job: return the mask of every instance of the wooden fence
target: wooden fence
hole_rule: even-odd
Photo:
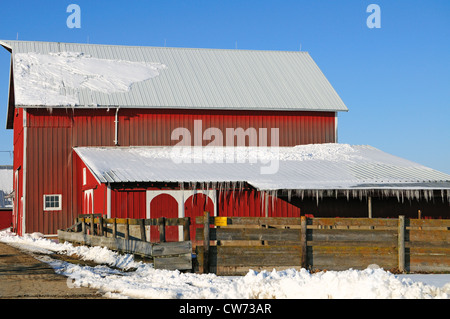
[[[232,275],[245,274],[249,269],[262,270],[293,268],[306,268],[312,270],[327,270],[364,269],[372,263],[392,272],[450,272],[450,220],[437,220],[407,219],[400,215],[398,219],[359,218],[266,218],[244,217],[211,217],[207,214],[202,217],[197,217],[196,222],[205,226],[197,230],[196,240],[203,240],[203,245],[196,248],[199,270],[203,272],[213,272],[220,275]]]
[[[182,270],[192,270],[192,245],[189,234],[190,218],[168,218],[144,219],[104,218],[100,215],[80,215],[75,221],[74,225],[65,230],[58,230],[58,237],[61,242],[66,241],[91,246],[103,246],[117,251],[139,255],[153,259],[155,269]],[[183,226],[183,241],[177,242],[166,242],[165,237],[165,226]],[[152,243],[148,241],[148,226],[157,226],[160,234],[159,243]]]

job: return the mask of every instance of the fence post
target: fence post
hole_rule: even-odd
[[[91,234],[89,235],[94,236],[94,214],[92,214],[91,217],[91,226],[90,224],[91,228],[90,226],[91,230]]]
[[[128,240],[129,238],[129,220],[127,217],[125,224],[125,239]]]
[[[160,236],[160,242],[164,242],[166,241],[165,230],[165,217],[162,217],[158,219],[158,224]]]
[[[398,220],[398,267],[400,272],[405,272],[405,216],[401,215]]]
[[[75,232],[79,232],[81,229],[81,224],[78,224],[79,221],[78,218],[75,218],[74,220],[74,224],[77,225],[75,229],[74,230]]]
[[[82,219],[81,229],[83,230],[81,230],[83,234],[86,234],[87,233],[86,226],[86,222],[84,216]]]
[[[190,219],[189,217],[185,217],[184,219],[183,230],[183,240],[186,241],[190,241]]]
[[[204,242],[203,249],[204,247],[203,260],[203,273],[209,273],[209,258],[210,238],[210,232],[209,234],[210,228],[210,224],[209,219],[210,215],[209,212],[205,211],[204,214]]]
[[[139,219],[138,221],[140,228],[140,230],[141,240],[145,242],[146,241],[145,224],[143,219]]]
[[[307,267],[307,220],[306,216],[301,216],[301,250],[302,248],[301,255],[301,267],[306,269]]]
[[[112,234],[113,238],[116,238],[117,234],[117,225],[116,218],[113,218],[113,227]]]
[[[99,229],[99,235],[102,236],[104,235],[103,221],[103,217],[101,216],[98,217]]]

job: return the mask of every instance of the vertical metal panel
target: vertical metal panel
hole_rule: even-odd
[[[20,221],[23,215],[23,207],[21,199],[23,191],[23,180],[24,180],[22,164],[23,164],[23,144],[24,140],[23,125],[23,109],[16,109],[14,116],[14,135],[13,140],[14,150],[13,159],[14,181],[14,192],[13,221],[13,231],[22,236],[22,229],[18,227],[21,225]]]
[[[12,210],[0,210],[0,230],[6,229],[12,225]]]
[[[53,235],[61,228],[69,227],[81,208],[80,194],[81,190],[77,189],[76,176],[81,173],[72,163],[72,148],[78,146],[114,146],[114,122],[115,108],[108,109],[88,110],[55,109],[51,111],[28,109],[27,188],[28,193],[26,209],[27,232],[40,232]],[[258,134],[260,128],[268,128],[267,140],[270,146],[270,129],[278,127],[280,131],[280,146],[290,146],[311,143],[332,143],[335,139],[334,134],[335,112],[278,112],[262,111],[258,112],[244,111],[157,110],[152,109],[119,109],[119,146],[140,145],[175,145],[179,141],[171,139],[171,132],[178,127],[185,127],[194,135],[194,120],[201,120],[203,133],[207,128],[216,127],[223,132],[223,144],[226,145],[226,128],[255,128]],[[145,218],[145,192],[122,192],[112,191],[112,217]],[[229,202],[236,199],[224,198],[225,212],[240,214],[244,216],[258,215],[262,213],[259,195],[250,193],[234,202]],[[63,194],[62,212],[43,212],[43,194]],[[21,157],[20,126],[15,131],[15,170],[23,161]],[[207,145],[211,141],[202,139],[202,144]],[[255,206],[249,210],[249,205]]]
[[[112,218],[146,218],[146,190],[116,190],[111,190],[111,199],[112,205],[111,214]]]
[[[259,191],[255,190],[245,190],[241,191],[224,191],[219,194],[218,215],[221,216],[257,217],[266,217],[266,199],[267,203],[268,217],[300,217],[300,208],[299,208],[285,200],[277,197],[266,195]]]
[[[73,220],[71,205],[72,201],[72,171],[70,141],[70,129],[50,127],[46,128],[34,128],[30,127],[28,129],[27,172],[27,232],[42,232],[48,234],[55,234],[60,227],[68,226]],[[44,194],[62,194],[62,211],[44,211],[43,206],[43,198]]]
[[[267,144],[271,146],[271,128],[279,128],[279,146],[291,146],[316,143],[333,143],[335,139],[335,118],[333,112],[287,112],[281,113],[262,111],[258,112],[240,111],[213,111],[207,112],[195,110],[137,110],[121,109],[119,113],[119,144],[123,146],[134,145],[175,145],[180,141],[171,139],[172,132],[177,128],[185,128],[191,133],[191,145],[194,145],[194,120],[200,120],[203,134],[207,128],[216,127],[221,131],[223,136],[222,145],[227,145],[226,138],[226,128],[256,129],[259,146],[262,142],[259,135],[259,129],[267,129]],[[212,141],[204,139],[200,136],[204,147]],[[247,140],[246,146],[250,145]]]

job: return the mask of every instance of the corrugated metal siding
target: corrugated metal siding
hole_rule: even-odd
[[[47,54],[51,52],[82,52],[96,58],[104,59],[162,63],[167,66],[157,77],[134,84],[129,92],[107,94],[85,89],[78,89],[80,105],[84,106],[97,105],[106,107],[113,106],[132,107],[222,109],[312,110],[327,111],[347,111],[346,107],[338,95],[308,53],[296,51],[269,51],[145,47],[43,42],[13,41],[2,41],[3,44],[12,48],[13,54],[32,52]],[[20,78],[16,78],[15,85],[20,85]]]
[[[76,174],[81,174],[72,163],[72,147],[87,146],[114,146],[114,124],[115,108],[108,109],[93,110],[54,109],[50,111],[43,109],[28,109],[27,125],[28,129],[27,152],[28,165],[27,172],[27,232],[37,231],[53,234],[60,228],[69,227],[77,214],[81,212],[81,201],[73,200],[80,197],[79,190],[73,187]],[[257,112],[236,111],[214,111],[209,114],[196,110],[191,111],[119,109],[119,144],[123,146],[134,145],[174,145],[179,142],[170,140],[172,130],[178,127],[185,127],[192,131],[195,119],[202,121],[203,131],[210,127],[216,127],[225,132],[227,127],[262,128],[280,127],[280,146],[287,146],[308,143],[325,143],[334,141],[334,112],[289,112],[278,115],[274,112],[263,111]],[[63,208],[61,212],[43,212],[43,194],[63,194]],[[16,151],[23,148],[20,143],[15,146],[15,156],[19,157],[21,153]],[[21,161],[18,157],[15,161],[15,170]],[[18,125],[23,122],[20,119],[14,122]],[[94,209],[99,206],[94,201]],[[204,146],[210,141],[203,141]],[[139,212],[145,214],[145,210]],[[16,142],[21,140],[16,138]]]
[[[27,179],[26,183],[27,191],[26,213],[27,233],[34,232],[41,232],[47,234],[55,234],[60,227],[70,226],[74,220],[71,207],[73,201],[72,192],[72,180],[71,137],[72,137],[70,128],[47,127],[43,128],[28,127],[27,132]],[[43,211],[43,194],[62,194],[62,211]]]
[[[283,199],[265,194],[262,192],[255,190],[245,190],[241,191],[228,191],[220,192],[218,196],[218,215],[221,216],[257,217],[269,217],[300,217],[300,208]]]
[[[23,195],[23,183],[24,179],[23,170],[23,159],[24,155],[23,151],[24,141],[23,118],[23,109],[17,109],[14,115],[14,135],[13,139],[14,151],[13,157],[14,183],[13,187],[14,191],[14,204],[12,217],[13,227],[13,231],[17,232],[18,234],[22,234],[23,205],[21,199]],[[17,170],[17,176],[15,175]]]
[[[267,128],[267,145],[271,146],[271,128],[279,128],[279,146],[292,146],[304,144],[323,143],[335,143],[335,114],[331,112],[292,112],[280,113],[260,111],[211,111],[206,114],[202,111],[188,110],[144,110],[140,111],[121,109],[119,113],[119,145],[125,146],[134,145],[175,145],[180,141],[171,139],[172,132],[177,128],[187,128],[191,134],[192,145],[194,145],[194,120],[201,121],[202,133],[209,128],[218,128],[222,133],[224,147],[226,143],[226,128],[232,128],[255,129],[259,136],[259,128]],[[202,145],[205,146],[212,142],[202,138]]]
[[[11,227],[12,223],[12,210],[0,210],[0,230],[2,230]]]
[[[146,218],[146,190],[111,190],[111,218]]]

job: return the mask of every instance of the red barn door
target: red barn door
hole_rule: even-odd
[[[185,202],[185,217],[190,217],[191,221],[190,231],[190,235],[191,241],[195,242],[195,236],[196,232],[195,232],[197,228],[203,226],[195,224],[195,218],[198,216],[203,216],[204,212],[207,211],[210,213],[210,216],[214,216],[214,204],[210,197],[200,193],[190,196]]]
[[[91,189],[83,191],[83,205],[82,210],[83,214],[93,214],[94,212],[93,205],[93,189]]]
[[[178,204],[174,197],[168,194],[160,194],[151,200],[150,205],[150,218],[158,218],[162,217],[171,218],[178,218]],[[166,226],[165,230],[166,242],[180,241],[179,240],[178,226]],[[160,234],[157,226],[150,226],[150,242],[160,242]]]

